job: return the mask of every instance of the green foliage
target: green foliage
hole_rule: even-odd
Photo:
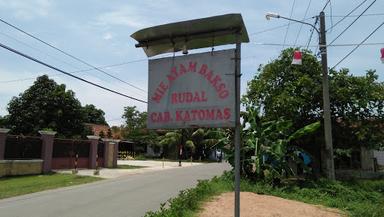
[[[104,110],[98,109],[92,104],[87,104],[82,108],[84,115],[84,122],[86,123],[99,124],[103,125],[107,125],[107,123],[104,116],[105,114]]]
[[[290,121],[279,120],[263,122],[259,115],[259,108],[247,105],[246,110],[247,111],[242,113],[243,120],[243,132],[242,130],[243,146],[242,150],[244,157],[242,167],[247,178],[254,179],[263,179],[268,182],[276,184],[281,182],[285,178],[294,175],[290,162],[297,164],[301,164],[302,167],[307,169],[299,157],[299,153],[304,151],[292,145],[294,141],[314,132],[318,130],[320,126],[319,122],[312,123],[294,132]]]
[[[122,116],[125,120],[126,127],[128,131],[132,131],[135,130],[142,129],[146,128],[147,114],[146,112],[141,112],[136,109],[136,106],[128,106],[124,108],[124,112]]]
[[[101,138],[105,138],[105,134],[104,131],[100,131],[99,134],[100,139]]]
[[[56,188],[82,184],[96,181],[101,180],[101,178],[86,176],[78,176],[70,174],[50,174],[48,175],[40,175],[24,176],[10,177],[0,178],[0,199],[41,191]]]
[[[308,181],[299,185],[293,184],[289,184],[278,187],[269,185],[262,182],[252,182],[245,180],[240,184],[243,191],[249,191],[261,194],[271,195],[304,202],[312,204],[318,204],[333,208],[337,208],[349,214],[348,216],[356,217],[375,216],[379,217],[384,215],[383,201],[384,201],[384,180],[363,180],[347,181],[343,182],[339,181],[330,181],[325,179],[321,179],[316,181]]]
[[[39,129],[50,128],[55,131],[57,131],[59,136],[68,137],[73,137],[77,135],[82,135],[85,129],[83,125],[84,118],[80,102],[76,99],[73,91],[67,90],[64,84],[59,85],[54,81],[48,78],[49,77],[45,75],[37,78],[33,85],[17,97],[13,97],[8,106],[8,110],[9,114],[8,119],[8,124],[14,134],[36,135]]]
[[[333,121],[333,130],[336,137],[336,145],[342,148],[347,148],[343,144],[348,144],[353,147],[367,146],[377,148],[384,147],[384,128],[381,126],[384,121],[384,82],[378,82],[378,76],[373,70],[369,70],[364,76],[354,76],[350,74],[348,69],[343,69],[339,71],[331,71],[330,74],[331,78],[330,83],[331,87],[330,91],[331,103],[331,110],[336,118]]]
[[[199,209],[202,203],[211,197],[227,191],[232,188],[232,183],[226,181],[222,178],[215,177],[210,181],[204,180],[198,182],[196,188],[189,189],[181,191],[177,197],[172,199],[168,200],[169,208],[165,208],[165,203],[161,205],[160,211],[153,212],[151,211],[146,213],[145,217],[172,217],[181,216],[185,217],[190,216],[192,217]]]
[[[110,127],[107,132],[107,138],[112,138],[113,134],[112,136],[112,131]]]
[[[276,120],[282,117],[287,120],[294,120],[294,125],[302,126],[315,121],[321,116],[320,109],[322,99],[321,66],[317,59],[308,51],[302,51],[303,65],[291,65],[293,50],[294,49],[290,48],[283,51],[279,57],[266,65],[262,66],[258,69],[258,73],[248,84],[248,91],[244,98],[250,104],[263,108],[263,112],[266,120]]]
[[[281,118],[292,121],[294,129],[300,129],[308,124],[322,120],[322,80],[321,65],[314,55],[308,51],[303,50],[303,65],[291,65],[293,50],[294,49],[290,48],[283,51],[278,58],[263,66],[258,69],[258,74],[248,84],[248,91],[243,99],[246,104],[262,108],[263,119],[267,121],[277,120]],[[331,70],[329,75],[330,83],[330,92],[331,112],[334,146],[342,148],[366,146],[373,147],[382,147],[384,139],[384,129],[382,126],[384,119],[384,83],[378,81],[378,77],[374,70],[368,70],[365,76],[353,76],[348,69],[342,69],[338,71]]]
[[[197,129],[189,129],[177,130],[166,133],[165,135],[160,137],[160,141],[159,144],[164,148],[172,150],[176,150],[179,144],[185,147],[193,153],[194,153],[194,157],[198,158],[203,157],[203,153],[215,148],[221,148],[226,145],[230,143],[228,136],[226,131],[221,129],[205,129],[199,128]]]
[[[313,181],[308,181],[299,185],[295,184],[286,184],[279,187],[260,181],[254,182],[247,179],[241,179],[241,190],[261,194],[270,195],[300,201],[307,203],[340,209],[350,216],[355,217],[362,217],[371,216],[375,217],[384,216],[384,209],[383,205],[384,197],[384,180],[358,180],[345,182],[337,181],[331,181],[324,179]],[[216,195],[226,192],[233,191],[233,173],[226,172],[220,177],[216,177],[209,181],[203,181],[198,184],[196,188],[183,191],[175,198],[168,200],[169,207],[165,209],[165,204],[162,204],[161,209],[155,212],[148,212],[144,217],[164,217],[187,216],[196,216],[204,202],[209,200]]]
[[[2,128],[3,126],[3,128],[7,126],[7,118],[5,117],[0,116],[0,128]]]
[[[122,117],[125,119],[125,124],[121,130],[121,137],[133,141],[136,145],[140,146],[144,146],[148,145],[155,146],[158,144],[158,140],[156,132],[152,131],[146,129],[147,112],[141,112],[136,109],[136,106],[128,106],[124,108],[124,113]],[[113,129],[116,130],[116,128]]]

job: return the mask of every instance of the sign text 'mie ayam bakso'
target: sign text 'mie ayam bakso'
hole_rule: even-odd
[[[235,127],[235,116],[234,112],[235,106],[235,77],[234,75],[235,63],[234,59],[235,49],[189,55],[183,56],[149,60],[148,124],[148,128],[156,129],[161,128],[178,128],[201,127]]]

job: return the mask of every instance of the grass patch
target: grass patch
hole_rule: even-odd
[[[241,185],[241,190],[280,197],[304,202],[312,204],[317,204],[339,209],[343,211],[350,216],[355,217],[379,217],[384,216],[384,180],[358,180],[345,182],[335,181],[334,182],[323,179],[316,181],[309,181],[300,185],[294,184],[286,185],[278,187],[273,187],[268,184],[260,182],[253,182],[246,180],[242,180]],[[203,202],[207,201],[214,196],[226,192],[233,191],[233,175],[230,173],[226,173],[220,177],[216,177],[209,181],[200,181],[196,188],[181,191],[177,197],[169,200],[169,207],[165,209],[165,204],[162,204],[160,210],[156,212],[148,212],[145,217],[172,217],[181,216],[192,217],[197,215]]]
[[[61,174],[51,173],[53,174],[42,175],[22,176],[8,177],[0,178],[0,199],[21,195],[45,190],[82,184],[96,181],[101,180],[101,178],[85,176],[78,176],[70,174]]]
[[[352,217],[375,217],[384,216],[384,180],[367,180],[343,181],[330,181],[323,179],[322,180],[305,182],[301,185],[287,185],[279,187],[272,187],[269,185],[262,183],[254,183],[247,181],[242,181],[242,190],[263,194],[271,195],[294,200],[300,201],[311,204],[319,204],[328,207],[340,209]]]
[[[115,168],[110,168],[113,169],[134,169],[147,168],[146,166],[142,166],[128,165],[119,165]]]

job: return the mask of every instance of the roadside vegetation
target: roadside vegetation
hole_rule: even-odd
[[[273,186],[268,183],[260,181],[252,181],[244,178],[241,183],[241,191],[252,192],[259,194],[271,195],[303,202],[311,204],[322,205],[327,207],[336,208],[352,217],[377,217],[384,216],[384,180],[364,180],[342,181],[330,181],[323,179],[312,181],[307,181],[300,184],[295,183],[291,184],[284,184],[277,186]],[[171,199],[167,202],[169,206],[168,209],[163,203],[160,210],[156,212],[148,212],[144,217],[174,217],[178,216],[189,217],[197,217],[201,209],[203,203],[222,193],[233,191],[233,174],[228,172],[220,177],[216,177],[209,181],[200,181],[196,188],[181,191],[179,195],[175,198]]]
[[[88,183],[96,181],[101,180],[101,178],[88,176],[81,176],[69,174],[61,174],[51,173],[53,174],[41,175],[22,176],[8,177],[0,178],[0,199],[31,193],[52,189]]]
[[[321,66],[315,55],[303,49],[303,65],[291,65],[294,47],[282,51],[278,58],[265,65],[260,65],[258,72],[248,84],[247,92],[243,97],[242,102],[245,110],[241,112],[242,119],[241,170],[242,175],[241,190],[280,197],[339,209],[350,216],[362,217],[371,216],[384,216],[384,180],[368,180],[334,181],[323,179],[320,163],[325,161],[320,154],[324,143],[322,101],[322,79]],[[360,153],[361,148],[372,149],[384,148],[384,129],[382,124],[384,119],[384,82],[379,81],[375,70],[369,70],[362,76],[355,76],[345,68],[338,71],[332,69],[329,76],[331,103],[331,113],[336,169],[361,169],[361,163],[352,157],[352,152]],[[148,212],[147,217],[196,216],[204,202],[221,193],[233,191],[233,174],[227,173],[222,176],[208,181],[201,181],[196,188],[183,191],[175,198],[168,201],[169,207],[163,204],[158,212]],[[223,149],[228,162],[233,165],[234,155],[233,135],[231,131],[220,130],[217,137],[213,137],[214,146]],[[164,134],[163,144],[179,144],[182,140],[188,148],[188,141],[192,139],[191,144],[195,144],[193,131],[185,133],[177,131]]]

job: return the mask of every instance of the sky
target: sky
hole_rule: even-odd
[[[242,44],[242,75],[241,88],[243,95],[246,91],[247,84],[257,73],[260,64],[265,64],[278,57],[282,49],[292,46],[306,48],[309,41],[309,49],[317,53],[318,37],[316,31],[310,41],[311,27],[281,19],[265,19],[266,12],[274,12],[284,16],[314,24],[315,18],[325,6],[328,0],[260,0],[256,1],[248,0],[177,0],[113,0],[68,0],[64,1],[54,0],[0,0],[0,18],[76,57],[98,67],[110,66],[102,70],[138,88],[133,87],[95,70],[80,71],[76,75],[96,83],[142,100],[147,100],[148,66],[147,58],[142,49],[135,48],[135,41],[129,36],[140,29],[168,23],[231,13],[241,13],[249,35],[250,43]],[[136,106],[141,111],[146,111],[146,104],[110,93],[69,77],[0,48],[0,116],[6,115],[8,102],[32,85],[37,76],[47,74],[58,83],[62,83],[75,92],[82,105],[93,104],[104,111],[107,122],[111,125],[120,125],[124,121],[121,117],[125,106]],[[334,66],[356,46],[340,46],[348,44],[359,44],[384,21],[384,0],[331,0],[324,10],[326,17],[327,40],[328,44],[341,33],[372,3],[371,7],[343,34],[328,47],[328,64],[330,68]],[[59,52],[11,28],[0,22],[0,43],[4,44],[68,72],[91,69],[90,67]],[[380,49],[384,47],[384,26],[381,26],[366,42],[334,69],[349,68],[353,75],[364,75],[367,69],[376,69],[380,82],[384,80],[384,65],[380,60]],[[365,2],[349,16],[340,22],[339,21],[362,2]],[[232,46],[215,47],[216,51]],[[208,48],[194,51],[199,52],[212,50]]]

